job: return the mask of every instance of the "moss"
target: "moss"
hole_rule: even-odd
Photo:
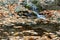
[[[38,6],[38,11],[43,11],[44,10],[41,6],[36,4],[37,8]]]
[[[34,4],[36,4],[38,2],[35,0],[31,2]]]
[[[25,5],[25,8],[31,9],[31,7],[27,5]]]
[[[60,18],[56,19],[59,21],[60,21]]]

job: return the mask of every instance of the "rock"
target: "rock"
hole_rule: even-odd
[[[55,32],[57,33],[56,34],[59,36],[60,36],[60,30]]]
[[[33,31],[34,30],[27,30],[22,32],[24,33],[22,34],[26,35],[38,35],[38,33]],[[28,33],[29,34],[27,34],[27,33]]]
[[[15,12],[17,12],[21,11],[20,8],[20,6],[18,6],[15,8]]]
[[[52,40],[46,36],[44,36],[40,39],[43,40]]]
[[[6,39],[0,39],[3,40],[8,40]]]
[[[12,35],[17,36],[18,36],[18,35],[22,37],[23,37],[23,32],[17,32]]]
[[[24,40],[41,40],[41,37],[39,36],[24,36]]]
[[[14,37],[16,36],[11,36],[10,35],[9,40],[24,40],[22,37],[18,36]]]
[[[14,26],[14,28],[22,28],[22,26]]]
[[[55,10],[59,8],[56,8],[56,6],[59,6],[57,5],[59,1],[56,0],[37,0],[38,2],[35,4],[40,5],[43,9],[49,9],[49,8],[54,10],[55,9]],[[50,7],[55,5],[55,7]],[[46,8],[47,7],[47,8]],[[56,9],[55,9],[56,8]]]
[[[57,37],[57,35],[53,33],[46,33],[45,35],[51,39],[52,39],[56,37]]]
[[[60,40],[60,37],[55,37],[57,38],[53,38],[52,40]]]

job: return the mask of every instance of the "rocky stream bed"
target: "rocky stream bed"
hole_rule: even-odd
[[[17,1],[15,0],[16,2],[17,3],[13,3],[14,1],[11,2],[11,5],[9,0],[8,2],[5,0],[7,2],[1,1],[0,2],[0,40],[60,40],[60,10],[46,10],[40,11],[36,10],[38,9],[33,3],[25,4],[22,2],[18,2],[18,0]]]

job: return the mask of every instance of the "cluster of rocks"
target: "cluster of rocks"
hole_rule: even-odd
[[[54,10],[60,10],[60,2],[59,4],[60,1],[58,0],[59,1],[55,0],[35,0],[37,1],[34,0],[33,3],[38,5],[38,6],[42,7],[42,9]]]
[[[18,2],[17,3],[13,3],[13,2],[16,2],[16,0],[14,1],[14,0],[8,0],[8,1],[6,0],[6,2],[2,0],[2,3],[4,3],[4,4],[8,2],[9,4],[6,5],[0,5],[0,38],[1,38],[1,40],[19,40],[20,39],[20,40],[38,40],[39,39],[34,37],[34,38],[30,38],[30,39],[24,39],[24,36],[39,36],[40,39],[39,40],[60,40],[59,37],[60,35],[58,30],[60,29],[60,16],[59,15],[60,15],[60,11],[59,10],[45,10],[39,13],[28,8],[25,7],[25,5],[21,3],[21,4],[18,4]],[[44,15],[45,19],[44,20],[42,16],[39,16],[39,15]],[[10,4],[10,2],[12,3]],[[48,32],[46,33],[46,32]],[[56,35],[58,35],[56,36]],[[1,2],[1,1],[0,2]],[[8,1],[9,1],[9,2]],[[11,1],[12,1],[12,2]],[[37,14],[36,14],[37,13]],[[38,17],[37,17],[38,16]],[[39,18],[38,17],[39,17]],[[6,38],[6,39],[5,39]]]

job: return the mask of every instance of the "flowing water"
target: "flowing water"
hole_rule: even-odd
[[[46,19],[44,15],[39,15],[39,13],[37,9],[39,8],[36,6],[34,5],[36,4],[30,3],[26,5],[29,5],[32,9],[32,11],[36,14],[38,19]]]

